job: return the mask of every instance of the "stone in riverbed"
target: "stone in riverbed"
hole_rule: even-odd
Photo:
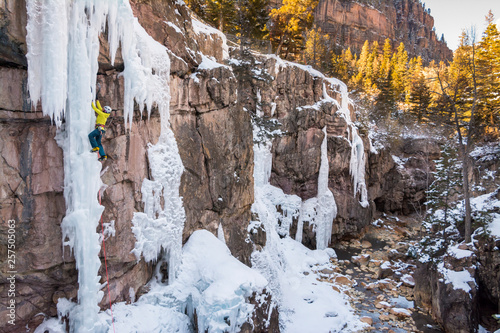
[[[378,309],[385,309],[393,307],[388,302],[382,301],[380,302],[375,303],[375,307]]]
[[[335,282],[338,284],[345,285],[351,287],[353,286],[354,282],[347,277],[345,276],[339,276],[335,278]]]
[[[364,249],[371,248],[372,246],[372,245],[369,241],[365,240],[364,239],[361,243],[361,247]]]
[[[403,319],[401,318],[406,318],[411,317],[411,311],[407,309],[401,308],[392,308],[390,311],[390,313],[394,315],[398,318]]]
[[[401,277],[401,282],[403,282],[403,285],[407,287],[412,287],[412,289],[415,285],[415,281],[413,277],[410,275],[406,274]]]
[[[370,255],[366,254],[364,254],[357,256],[353,256],[351,259],[352,263],[359,265],[365,265],[369,262],[370,258]]]

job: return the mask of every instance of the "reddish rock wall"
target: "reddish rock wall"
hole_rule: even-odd
[[[328,33],[331,39],[339,46],[343,48],[351,47],[353,51],[359,53],[366,40],[373,41],[377,40],[382,47],[386,38],[390,39],[394,49],[403,41],[410,56],[422,56],[424,61],[439,60],[451,60],[452,52],[445,43],[440,41],[434,31],[434,19],[423,7],[419,0],[396,0],[376,1],[332,0],[320,0],[315,12],[315,21],[324,33]],[[458,36],[445,36],[450,39]]]
[[[132,2],[134,11],[143,27],[157,40],[165,44],[171,50],[171,122],[185,169],[180,190],[187,216],[183,237],[185,241],[196,229],[206,229],[215,233],[219,224],[223,226],[227,243],[233,255],[248,264],[253,245],[246,241],[253,200],[253,138],[249,112],[235,104],[238,98],[236,88],[245,88],[254,98],[247,101],[247,110],[255,110],[256,82],[239,83],[229,66],[196,71],[202,57],[196,51],[213,56],[222,63],[221,37],[200,35],[193,31],[187,7],[159,0]],[[6,33],[0,31],[3,45],[12,45],[0,55],[0,170],[3,181],[0,185],[0,265],[5,268],[7,220],[14,218],[17,222],[18,324],[14,329],[0,322],[0,329],[6,332],[35,327],[43,318],[39,313],[56,316],[56,302],[61,297],[75,299],[77,287],[77,274],[70,252],[62,253],[60,224],[66,209],[62,190],[63,174],[62,152],[55,142],[56,129],[40,111],[32,111],[27,91],[24,24],[11,24]],[[350,149],[344,119],[336,114],[337,108],[334,103],[326,103],[320,108],[308,107],[323,99],[323,80],[296,66],[284,67],[276,71],[276,59],[267,58],[259,66],[276,76],[260,90],[264,113],[270,116],[272,103],[276,103],[275,112],[286,134],[274,141],[271,183],[305,199],[316,196],[323,126],[327,126],[330,169],[329,185],[336,199],[339,213],[332,230],[334,239],[355,234],[370,222],[375,206],[364,210],[354,196],[349,167]],[[136,243],[131,228],[132,213],[143,210],[140,191],[143,179],[150,176],[146,152],[148,142],[156,143],[160,130],[158,112],[153,110],[150,118],[136,111],[131,128],[125,128],[122,116],[123,100],[123,83],[118,74],[124,68],[119,56],[112,66],[106,53],[107,46],[103,35],[98,81],[101,85],[101,102],[119,110],[109,120],[109,128],[103,143],[111,159],[104,164],[103,182],[108,186],[103,195],[104,222],[115,221],[116,235],[106,240],[112,301],[130,301],[130,287],[137,294],[143,293],[142,287],[152,276],[153,266],[135,258],[130,252]],[[0,13],[8,18],[6,22],[25,22],[24,1],[5,1],[0,4]],[[377,180],[378,188],[383,188],[386,172],[393,169],[385,154],[375,162],[381,168],[370,170],[372,164],[367,163],[367,174]],[[7,287],[5,271],[0,271],[0,316],[4,319]],[[314,235],[311,227],[304,226],[304,243],[314,248]],[[329,95],[340,102],[339,90],[327,88]],[[376,190],[371,199],[385,195],[383,190]],[[181,32],[166,24],[165,20],[177,25]],[[105,308],[108,301],[105,296],[100,305]],[[369,146],[365,139],[366,152]],[[100,274],[104,276],[103,265]]]

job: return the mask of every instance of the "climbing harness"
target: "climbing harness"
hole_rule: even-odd
[[[105,262],[106,276],[108,291],[109,306],[111,314],[111,316],[113,327],[113,332],[115,332],[115,330],[113,314],[111,303],[111,298],[109,280],[108,270],[105,246],[104,231],[102,213],[101,215],[101,219],[102,237],[103,251]],[[99,203],[101,206],[101,190],[99,190]]]

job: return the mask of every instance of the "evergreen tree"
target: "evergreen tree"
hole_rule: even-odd
[[[391,76],[392,78],[392,70],[390,67],[386,76],[380,78],[378,83],[379,93],[375,98],[374,111],[375,116],[380,120],[385,119],[396,113],[396,100],[394,95],[394,91],[392,87]]]
[[[186,3],[191,10],[204,20],[206,20],[206,4],[205,0],[187,0]]]
[[[371,95],[375,95],[378,93],[376,83],[379,77],[380,66],[379,59],[379,45],[377,41],[374,41],[370,49],[370,53],[367,60],[366,65],[364,81],[364,88],[367,93]]]
[[[351,83],[353,76],[356,76],[357,72],[356,62],[357,60],[356,56],[352,54],[352,53],[349,47],[347,50],[342,50],[340,55],[332,54],[331,76],[338,78],[347,83]]]
[[[458,158],[457,153],[457,149],[452,143],[448,142],[443,146],[441,153],[441,158],[436,161],[436,172],[433,173],[434,180],[431,184],[426,192],[427,200],[426,204],[428,211],[427,221],[433,224],[435,232],[442,232],[445,239],[446,237],[446,228],[462,220],[464,217],[454,215],[453,209],[460,198],[462,184],[461,163]],[[437,211],[441,211],[443,214],[436,214]]]
[[[428,118],[426,118],[427,111],[431,101],[431,93],[426,83],[426,81],[422,74],[416,80],[412,82],[409,101],[411,104],[411,112],[415,115],[419,122],[422,122]]]
[[[269,4],[269,0],[237,0],[237,4],[239,16],[238,23],[238,29],[239,35],[245,38],[259,39],[260,40],[265,38],[269,33],[266,25],[269,19],[269,16],[267,8]]]
[[[307,32],[304,53],[304,60],[305,64],[310,65],[315,69],[325,71],[329,67],[328,60],[330,57],[328,47],[327,48],[328,35],[323,35],[321,32],[321,28],[316,29],[312,29]]]
[[[431,101],[431,92],[428,86],[427,87],[426,79],[423,73],[422,59],[419,57],[411,59],[409,67],[410,75],[409,97],[408,101],[411,106],[410,112],[417,118],[419,122],[423,121],[427,114],[427,111]]]
[[[234,34],[237,33],[237,22],[238,18],[237,9],[237,5],[236,0],[205,0],[206,7],[205,8],[205,15],[204,19],[216,27],[220,30],[226,33],[230,33]]]
[[[379,78],[386,80],[389,74],[391,65],[392,49],[392,47],[389,39],[386,39],[384,44],[380,62],[380,71]]]
[[[438,79],[443,97],[446,101],[452,115],[458,141],[458,145],[461,154],[463,181],[462,189],[464,197],[465,215],[465,219],[464,223],[465,227],[464,235],[467,243],[471,241],[472,229],[472,211],[470,199],[471,195],[469,185],[469,171],[471,168],[470,153],[474,144],[477,139],[477,116],[478,88],[476,70],[476,48],[474,30],[471,34],[463,33],[460,46],[455,52],[452,64],[441,73],[438,71]]]
[[[346,52],[348,51],[342,50],[341,54],[337,55],[338,54],[332,54],[331,76],[335,77],[347,83],[350,77],[348,74],[348,64],[346,60]],[[347,50],[350,52],[350,49]]]
[[[408,56],[407,52],[403,43],[401,42],[396,52],[393,57],[392,62],[392,86],[394,91],[394,95],[397,101],[404,101],[406,97],[407,85],[407,72]]]
[[[271,10],[270,16],[270,20],[268,28],[270,32],[270,39],[276,54],[280,55],[282,58],[287,59],[289,55],[293,58],[297,58],[300,51],[303,47],[304,42],[303,33],[312,26],[314,18],[313,12],[318,3],[318,0],[283,0],[282,6]]]
[[[269,19],[268,10],[269,0],[188,0],[187,5],[201,18],[225,33],[234,34],[243,38],[262,39],[266,37],[269,33],[266,25]]]
[[[499,96],[500,92],[500,34],[494,21],[493,15],[490,10],[487,20],[488,25],[478,46],[477,55],[477,71],[478,101],[478,121],[482,130],[480,133],[495,137],[499,137],[500,115],[500,100]]]
[[[460,192],[462,185],[461,164],[457,156],[457,150],[451,142],[447,142],[442,148],[441,153],[441,158],[435,162],[436,170],[433,174],[434,179],[426,193],[426,200],[427,215],[425,219],[428,235],[423,238],[419,246],[421,251],[429,256],[430,261],[438,259],[441,255],[445,253],[449,245],[451,233],[456,234],[452,236],[459,236],[454,232],[457,226],[463,219],[463,214],[455,209],[457,201],[461,199]]]
[[[359,57],[356,63],[357,70],[357,74],[356,75],[353,79],[353,84],[357,87],[362,89],[365,85],[365,77],[368,64],[368,60],[370,53],[369,41],[367,40],[366,40],[363,46]]]

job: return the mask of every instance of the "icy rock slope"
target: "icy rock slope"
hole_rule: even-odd
[[[289,333],[296,332],[352,332],[364,327],[351,308],[345,295],[334,290],[331,283],[319,281],[318,271],[333,269],[330,258],[335,256],[334,250],[327,247],[331,233],[332,223],[336,213],[335,202],[326,182],[319,187],[318,196],[304,202],[297,196],[284,194],[282,190],[269,184],[272,164],[271,139],[254,144],[254,161],[255,201],[251,210],[258,216],[258,220],[250,222],[249,233],[262,227],[266,232],[266,246],[260,251],[255,251],[252,255],[252,266],[263,274],[269,282],[269,288],[279,309],[281,331]],[[290,227],[292,216],[301,220],[308,219],[315,223],[316,235],[320,249],[311,251],[301,244],[300,240],[295,240],[290,237],[289,230],[283,230]],[[326,132],[322,148],[322,160],[320,170],[320,181],[324,181],[328,174],[328,165],[326,161]],[[254,138],[262,138],[261,129],[254,125]]]
[[[364,324],[360,322],[350,306],[344,294],[336,292],[328,282],[318,283],[318,271],[333,268],[329,258],[335,257],[334,251],[328,247],[331,236],[332,224],[337,212],[336,201],[328,187],[327,128],[323,129],[324,137],[321,147],[321,162],[318,180],[318,195],[303,202],[297,195],[287,195],[281,189],[271,185],[269,181],[272,167],[272,139],[265,129],[254,124],[254,191],[255,199],[252,210],[258,219],[251,222],[248,229],[249,233],[255,232],[260,227],[266,231],[266,244],[263,249],[252,254],[252,266],[263,274],[269,282],[269,288],[279,309],[280,317],[280,327],[283,332],[351,332],[362,328]],[[316,233],[317,250],[312,251],[301,245],[303,221],[311,222]],[[298,219],[297,233],[294,241],[288,231],[294,218]],[[324,100],[336,102],[325,93]],[[256,116],[263,117],[262,112],[258,107]],[[343,97],[347,98],[347,91]]]

